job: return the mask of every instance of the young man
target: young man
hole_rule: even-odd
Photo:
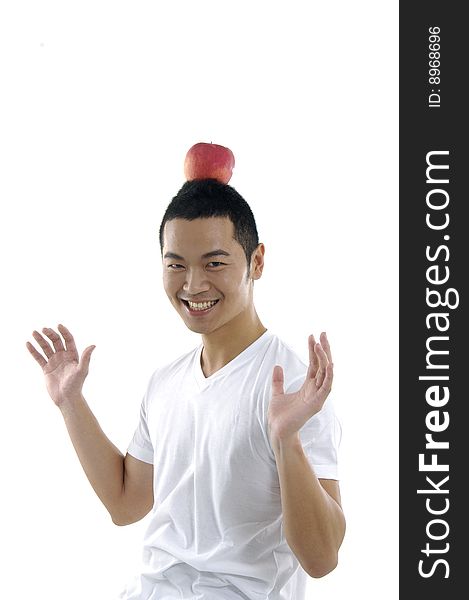
[[[296,354],[260,321],[253,303],[253,282],[261,277],[264,264],[264,245],[259,242],[254,217],[246,201],[231,187],[212,180],[187,181],[166,209],[160,228],[164,291],[188,328],[203,337],[198,347],[154,371],[141,405],[140,421],[125,456],[106,438],[81,393],[94,345],[85,349],[80,360],[71,333],[63,326],[32,333],[45,357],[28,342],[28,349],[44,371],[48,391],[62,413],[73,444],[90,483],[118,526],[136,522],[152,511],[144,542],[143,571],[120,597],[129,600],[164,600],[189,599],[218,600],[303,600],[307,575],[320,578],[335,568],[345,529],[337,475],[336,418],[329,397],[333,376],[331,352],[325,332],[317,344],[313,335],[309,335],[309,366],[305,365]],[[286,304],[295,299],[281,290]]]

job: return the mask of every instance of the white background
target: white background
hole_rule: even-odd
[[[24,347],[33,330],[63,322],[74,333],[79,350],[96,343],[84,393],[106,434],[124,452],[137,424],[140,402],[153,369],[199,344],[200,336],[187,330],[163,293],[157,232],[165,207],[183,184],[183,160],[189,147],[202,140],[231,147],[237,161],[231,183],[251,205],[266,252],[264,276],[255,286],[255,303],[261,320],[307,360],[307,335],[328,331],[335,363],[334,402],[344,430],[340,452],[341,491],[348,527],[336,570],[321,580],[308,580],[307,599],[354,597],[390,600],[398,597],[398,360],[397,43],[397,1],[306,2],[137,1],[3,2],[0,11],[0,155],[2,308],[1,315],[1,411],[2,541],[8,555],[2,562],[2,597],[79,600],[112,600],[138,568],[146,520],[125,528],[116,527],[93,492],[79,464],[60,415],[47,394],[40,369]]]

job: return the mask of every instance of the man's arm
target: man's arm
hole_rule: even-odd
[[[279,441],[273,444],[280,484],[284,531],[287,542],[303,568],[312,577],[323,577],[337,566],[338,551],[345,534],[345,520],[341,507],[338,481],[318,479],[314,473],[303,450],[299,437],[293,440]]]
[[[115,525],[127,525],[142,519],[151,509],[153,505],[153,466],[137,459],[128,454],[124,457],[115,445],[107,438],[82,395],[81,398],[71,399],[64,405],[60,407],[70,438],[87,477],[94,490],[108,511]]]
[[[86,347],[80,359],[72,334],[64,325],[58,325],[61,336],[51,328],[43,328],[44,337],[38,331],[33,331],[33,337],[42,350],[42,354],[28,341],[26,345],[30,353],[42,369],[47,389],[53,401],[62,413],[68,432],[81,464],[94,490],[109,512],[114,523],[121,525],[129,524],[139,520],[147,514],[153,505],[153,466],[136,459],[129,455],[124,456],[106,436],[82,395],[83,384],[88,374],[90,359],[94,346]]]
[[[321,343],[316,343],[313,334],[308,339],[310,362],[305,380],[301,388],[293,393],[285,393],[283,369],[279,364],[274,367],[272,381],[272,397],[269,404],[268,417],[270,439],[276,460],[281,490],[281,496],[285,535],[288,543],[305,571],[313,577],[323,577],[337,566],[338,551],[345,533],[345,520],[340,503],[340,495],[338,483],[332,480],[318,479],[313,471],[303,450],[299,433],[304,424],[321,410],[331,389],[333,374],[332,356],[325,332],[320,335]]]

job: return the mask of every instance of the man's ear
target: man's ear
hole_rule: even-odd
[[[250,278],[254,280],[259,279],[262,275],[263,270],[264,266],[264,261],[265,247],[263,243],[260,243],[254,251],[251,258],[251,263]]]

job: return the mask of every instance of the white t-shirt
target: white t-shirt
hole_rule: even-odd
[[[285,540],[282,521],[280,487],[275,458],[268,436],[267,413],[270,399],[273,367],[278,364],[283,367],[285,393],[297,391],[305,379],[307,368],[291,348],[268,330],[236,357],[209,377],[205,377],[201,367],[201,353],[203,344],[153,373],[141,406],[140,421],[128,449],[129,454],[154,466],[154,505],[144,540],[142,571],[118,597],[129,600],[303,600],[307,576]],[[313,416],[299,432],[303,448],[318,478],[338,479],[337,457],[340,429],[329,396],[320,412]]]

